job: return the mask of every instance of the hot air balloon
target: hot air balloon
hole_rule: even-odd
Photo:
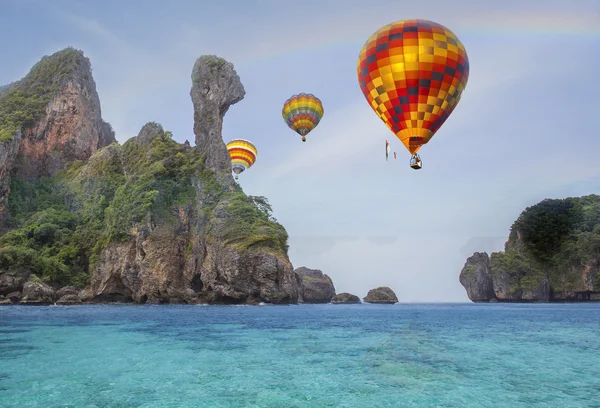
[[[235,179],[237,180],[240,173],[251,167],[255,163],[257,156],[257,148],[250,142],[243,139],[236,139],[229,142],[226,147],[231,158],[232,170],[235,174]]]
[[[321,102],[318,98],[311,94],[300,93],[289,98],[284,104],[282,115],[287,125],[293,130],[302,136],[302,141],[306,142],[306,135],[318,125],[324,113],[323,107]]]
[[[414,19],[394,22],[379,29],[367,41],[360,52],[357,67],[358,80],[362,91],[371,107],[411,153],[411,167],[419,170],[422,166],[421,159],[417,153],[424,144],[428,143],[456,107],[466,86],[469,73],[469,62],[465,48],[454,33],[440,24],[431,21]]]

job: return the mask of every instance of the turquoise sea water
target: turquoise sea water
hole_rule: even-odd
[[[505,305],[501,304],[361,305],[231,306],[162,305],[158,306],[115,305],[34,307],[20,306],[0,307],[0,407],[96,407],[101,408],[219,407],[497,407],[600,407],[600,304]]]

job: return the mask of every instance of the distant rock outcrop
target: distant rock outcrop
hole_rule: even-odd
[[[600,196],[591,195],[582,197],[557,200],[544,200],[537,204],[524,210],[512,226],[508,241],[503,252],[488,253],[476,253],[467,260],[459,276],[460,283],[465,287],[469,299],[475,302],[511,302],[600,301]]]
[[[223,118],[230,106],[241,101],[245,95],[245,90],[236,71],[231,63],[214,55],[204,55],[196,60],[192,74],[192,88],[190,93],[194,108],[194,130],[196,137],[195,143],[197,147],[206,152],[206,166],[217,173],[219,179],[226,178],[230,183],[234,181],[231,175],[231,159],[222,138],[222,130]]]
[[[329,303],[336,293],[334,285],[330,277],[319,270],[311,269],[304,267],[300,267],[294,270],[296,274],[299,288],[299,301],[305,303]]]
[[[466,290],[470,299],[475,302],[486,302],[495,297],[493,279],[490,269],[490,260],[488,254],[476,252],[467,261],[462,271],[461,272],[459,280]]]
[[[393,290],[388,287],[377,287],[379,288],[372,289],[368,292],[367,296],[362,299],[368,303],[372,303],[393,304],[398,303],[398,299],[396,295]]]
[[[355,295],[348,293],[344,292],[344,293],[337,294],[331,299],[331,303],[336,304],[352,304],[361,303],[361,301],[359,297]]]

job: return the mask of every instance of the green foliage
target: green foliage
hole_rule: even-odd
[[[0,94],[0,142],[10,141],[16,132],[22,128],[30,126],[43,115],[45,109],[52,97],[56,95],[67,78],[71,76],[73,72],[83,60],[81,52],[70,47],[51,56],[46,56],[32,68],[27,76]]]
[[[212,74],[216,73],[219,70],[226,64],[225,60],[219,57],[213,56],[207,56],[203,57],[207,63]]]
[[[552,200],[548,199],[526,209],[512,226],[512,230],[518,230],[524,237],[524,244],[529,251],[540,260],[547,261],[560,249],[565,238],[575,227],[576,222],[580,219],[579,207],[573,199],[559,200]]]
[[[548,199],[526,209],[512,226],[510,238],[505,252],[492,254],[492,272],[496,275],[502,272],[509,273],[515,288],[530,289],[536,288],[543,277],[547,277],[552,287],[571,290],[575,290],[582,285],[581,278],[584,265],[595,262],[600,259],[600,195],[590,195],[582,197],[552,200]]]
[[[288,236],[283,226],[269,219],[270,215],[270,206],[266,198],[261,197],[257,200],[262,203],[262,207],[255,204],[257,197],[249,197],[241,192],[233,192],[228,194],[224,199],[227,204],[224,209],[230,217],[225,220],[225,243],[232,244],[242,250],[259,247],[267,247],[279,251],[287,252],[288,247],[287,242]]]
[[[259,247],[280,251],[287,251],[287,232],[272,216],[272,208],[265,197],[247,197],[239,186],[229,189],[218,182],[214,172],[204,166],[205,156],[197,149],[188,149],[172,140],[172,133],[162,129],[147,145],[133,137],[121,147],[115,142],[95,153],[88,162],[74,161],[61,173],[52,177],[34,180],[12,179],[10,184],[11,192],[7,199],[8,216],[4,235],[0,236],[0,269],[7,270],[24,268],[46,279],[61,285],[85,286],[103,251],[110,243],[130,240],[135,228],[143,225],[162,226],[176,223],[183,206],[194,211],[199,207],[207,225],[216,224],[214,210],[219,203],[223,203],[227,217],[224,230],[218,238],[240,250]],[[191,241],[185,252],[186,258],[191,255],[192,248]]]
[[[462,274],[465,275],[472,275],[476,272],[477,268],[473,265],[468,265],[463,269]]]

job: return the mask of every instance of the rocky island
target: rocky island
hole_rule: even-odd
[[[232,177],[230,157],[222,137],[223,118],[231,106],[243,100],[246,92],[232,64],[214,55],[205,55],[196,60],[192,70],[190,95],[194,110],[195,145],[174,142],[171,132],[154,122],[145,124],[138,134],[120,145],[112,128],[103,118],[89,59],[79,50],[67,48],[40,60],[22,80],[0,87],[0,305],[74,305],[86,303],[176,303],[229,304],[360,303],[359,297],[346,293],[337,295],[331,278],[320,270],[301,267],[294,270],[288,256],[288,233],[272,216],[272,209],[265,197],[246,195]],[[397,303],[395,294],[379,290],[370,293],[364,301]]]
[[[367,296],[362,299],[367,303],[384,304],[393,304],[398,303],[398,299],[395,293],[391,288],[387,287],[379,287],[370,290],[367,295]]]
[[[89,61],[81,51],[69,48],[46,57],[34,66],[25,78],[2,88],[0,92],[0,304],[75,304],[86,302],[187,303],[297,303],[299,292],[297,278],[287,254],[287,231],[271,217],[271,208],[265,198],[246,195],[231,175],[230,159],[221,135],[223,117],[231,105],[243,100],[245,90],[231,63],[214,56],[201,56],[193,66],[191,96],[194,109],[196,147],[175,142],[171,133],[155,122],[146,124],[137,135],[121,145],[117,143],[112,128],[102,120],[99,100]]]
[[[459,281],[466,289],[469,299],[475,302],[547,302],[600,301],[600,196],[596,195],[561,199],[547,199],[524,210],[511,227],[510,234],[504,251],[492,253],[478,252],[468,258],[460,274]]]

